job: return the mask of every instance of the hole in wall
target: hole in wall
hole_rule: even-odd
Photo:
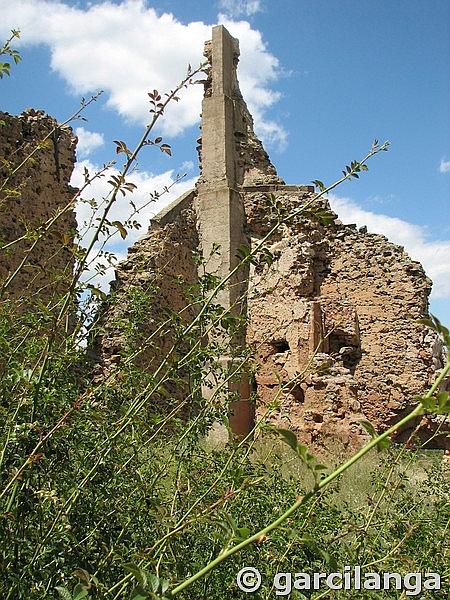
[[[298,385],[292,388],[289,392],[296,403],[304,403],[305,399],[304,392],[302,388]]]
[[[353,374],[361,358],[361,348],[359,344],[355,342],[355,336],[352,336],[345,332],[340,330],[334,330],[329,337],[329,348],[330,354],[334,355],[342,361],[342,365],[346,368]]]
[[[289,342],[288,344],[287,340],[281,339],[283,340],[274,340],[271,344],[274,350],[274,353],[285,353],[289,351],[290,349]]]

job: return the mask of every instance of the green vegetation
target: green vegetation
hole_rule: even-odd
[[[155,145],[166,154],[172,150],[162,139],[149,137],[166,106],[198,73],[190,68],[182,83],[162,100],[156,89],[151,95],[152,119],[133,151],[123,141],[116,141],[116,152],[126,158],[119,176],[110,177],[110,193],[94,211],[89,247],[82,249],[79,238],[72,248],[78,262],[66,292],[56,299],[27,306],[8,299],[7,290],[28,259],[0,286],[0,465],[0,597],[6,600],[79,599],[138,600],[166,597],[217,600],[247,597],[236,585],[236,574],[245,565],[259,569],[264,583],[250,598],[274,598],[273,577],[278,572],[342,572],[346,565],[358,565],[368,571],[440,573],[443,590],[422,593],[421,598],[447,599],[448,490],[440,456],[389,445],[389,437],[402,423],[377,437],[352,458],[335,470],[319,464],[290,432],[275,430],[269,423],[270,412],[277,408],[284,387],[248,437],[214,449],[204,439],[213,422],[227,423],[227,404],[233,397],[220,402],[218,389],[208,401],[201,395],[201,383],[212,373],[219,377],[238,377],[241,373],[222,374],[214,359],[231,351],[226,341],[204,345],[205,332],[233,333],[244,324],[215,302],[217,294],[227,282],[205,274],[196,285],[185,289],[186,306],[195,307],[194,317],[185,324],[177,312],[162,315],[149,334],[141,333],[158,289],[132,291],[127,299],[126,319],[117,320],[125,341],[117,367],[102,377],[97,376],[87,346],[103,328],[95,317],[104,305],[104,293],[82,280],[100,233],[126,235],[127,224],[108,221],[109,211],[119,196],[133,193],[133,185],[126,178],[144,145]],[[423,413],[449,414],[448,395],[438,387],[450,369],[450,362],[404,423]],[[405,591],[322,591],[292,592],[291,598],[405,598]],[[350,162],[342,178],[328,187],[320,182],[320,196],[367,169],[367,161],[388,146],[376,142],[362,160]],[[143,370],[136,360],[145,347],[159,348],[161,332],[170,343],[155,369]],[[273,261],[273,257],[265,246],[268,236],[252,249],[242,248],[241,263]],[[279,213],[274,230],[298,213],[314,214],[314,200],[290,214]],[[29,235],[28,255],[58,217]],[[434,319],[423,324],[432,328],[450,345],[449,331]],[[243,369],[251,367],[251,349],[242,349]],[[17,172],[17,166],[11,164],[8,183]],[[326,223],[323,208],[316,216]],[[86,183],[99,175],[86,175]]]

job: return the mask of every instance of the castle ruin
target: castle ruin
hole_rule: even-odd
[[[0,239],[2,246],[0,265],[0,279],[4,287],[4,297],[13,299],[16,304],[22,303],[25,311],[32,301],[47,302],[65,291],[72,277],[75,260],[74,254],[71,250],[77,225],[74,210],[76,191],[69,183],[74,168],[76,140],[69,128],[63,130],[57,122],[40,111],[30,109],[18,117],[0,111]]]
[[[278,391],[280,382],[299,381],[283,395],[282,408],[273,420],[280,426],[295,429],[304,442],[324,447],[340,445],[344,451],[360,446],[363,434],[360,423],[364,418],[381,430],[398,420],[414,403],[414,396],[424,393],[439,363],[434,337],[415,321],[427,314],[431,283],[418,262],[411,260],[402,248],[389,242],[386,238],[340,222],[336,214],[329,225],[296,210],[314,198],[314,188],[308,185],[285,185],[253,130],[253,121],[239,89],[237,71],[239,44],[222,25],[213,28],[211,41],[205,43],[205,56],[209,62],[202,111],[201,136],[199,140],[200,176],[196,186],[153,218],[147,234],[131,248],[127,259],[118,266],[114,288],[119,296],[136,286],[156,285],[159,291],[156,300],[155,315],[166,305],[177,311],[184,303],[174,279],[181,274],[188,283],[197,280],[197,268],[191,253],[200,249],[210,272],[224,278],[237,267],[242,244],[254,248],[267,235],[266,246],[277,259],[273,265],[251,265],[249,273],[239,268],[218,296],[218,302],[231,311],[248,315],[245,341],[253,347],[256,360],[256,414],[260,414]],[[104,366],[119,360],[121,340],[113,325],[121,302],[106,315],[100,351]],[[231,406],[231,427],[239,434],[247,432],[251,422],[250,391],[248,380],[239,385],[240,400]],[[279,209],[299,214],[270,233],[275,223],[274,202]],[[158,355],[150,349],[139,361],[156,366]],[[221,252],[213,252],[218,243]],[[321,205],[329,211],[327,201]]]
[[[255,414],[261,416],[281,385],[294,381],[283,393],[281,407],[271,419],[279,426],[295,430],[303,442],[331,451],[338,446],[346,453],[360,446],[366,435],[359,422],[365,418],[381,431],[396,421],[416,403],[414,397],[424,392],[440,366],[435,337],[415,321],[427,314],[431,283],[419,263],[410,259],[402,248],[389,242],[386,238],[340,222],[323,198],[318,205],[332,217],[326,225],[313,213],[298,209],[314,204],[315,193],[312,185],[288,185],[279,177],[253,127],[253,121],[239,89],[237,71],[239,44],[222,25],[213,28],[211,41],[204,45],[208,64],[199,144],[200,176],[196,186],[153,218],[147,233],[129,249],[127,258],[118,266],[112,287],[116,300],[101,314],[101,333],[95,344],[101,370],[109,370],[120,361],[123,337],[116,324],[127,316],[125,304],[119,300],[134,289],[157,290],[142,336],[153,333],[159,316],[166,307],[179,312],[187,304],[177,280],[182,275],[184,284],[198,282],[198,265],[193,256],[196,251],[204,257],[207,271],[222,278],[234,273],[217,297],[218,304],[235,315],[246,315],[246,331],[229,341],[236,350],[246,343],[252,347],[257,369],[253,383],[245,375],[234,388],[239,397],[231,406],[231,428],[240,436],[250,429]],[[22,175],[20,199],[4,198],[0,224],[3,243],[25,236],[25,222],[46,223],[57,208],[66,205],[73,193],[68,183],[74,164],[74,142],[70,135],[60,132],[58,139],[49,138],[51,147],[42,149]],[[59,270],[58,281],[63,283],[72,260],[60,240],[75,227],[73,211],[68,211],[48,237],[33,251],[22,274],[14,281],[15,289],[40,293],[52,279],[49,272]],[[29,138],[43,138],[55,124],[38,113],[30,112],[17,118],[0,112],[3,125],[0,154],[5,160],[15,153],[19,160]],[[161,336],[136,359],[139,368],[154,369],[172,341]],[[262,241],[275,261],[239,268],[239,252],[244,246],[254,250]],[[17,266],[30,243],[25,238],[0,262],[0,277],[7,278]],[[189,322],[196,313],[185,309],[181,318]],[[435,428],[431,421],[423,431],[429,435]],[[444,444],[442,436],[432,440],[435,447]],[[236,361],[236,357],[222,356],[224,363]],[[281,214],[294,215],[279,224]],[[256,391],[256,406],[249,400]]]

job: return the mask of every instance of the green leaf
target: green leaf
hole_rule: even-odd
[[[128,157],[132,154],[131,152],[124,141],[120,140],[113,140],[113,141],[116,145],[116,154],[122,153],[122,152],[126,154]]]
[[[75,585],[73,592],[73,600],[82,600],[82,599],[87,597],[88,595],[88,590],[85,586],[80,583],[79,583]]]
[[[376,431],[374,427],[370,422],[365,420],[361,420],[360,423],[364,429],[368,432],[370,436],[374,439],[378,437],[378,433]],[[385,438],[378,442],[376,446],[378,452],[390,447],[391,443],[389,439]]]
[[[385,449],[389,448],[391,445],[391,443],[389,439],[387,438],[383,438],[385,439],[380,440],[377,445],[377,450],[380,452]]]
[[[240,539],[244,540],[250,537],[251,533],[249,528],[245,527],[241,527],[237,529],[237,532]]]
[[[155,575],[153,574],[148,574],[148,583],[152,592],[156,593],[158,590],[160,586],[160,582],[159,578]]]
[[[130,599],[131,600],[148,600],[148,596],[146,592],[140,588],[136,588],[131,592]]]
[[[372,438],[378,437],[376,431],[374,427],[370,422],[365,420],[361,420],[360,423],[363,427],[369,434]]]
[[[441,391],[436,397],[436,398],[439,404],[445,403],[448,402],[449,398],[449,392],[445,391]]]
[[[170,145],[166,144],[161,144],[159,147],[162,152],[168,154],[170,157],[172,154],[172,153]]]
[[[91,284],[89,284],[88,283],[87,288],[90,289],[93,294],[98,297],[102,300],[105,301],[107,298],[107,294],[95,286]]]
[[[314,466],[314,470],[317,471],[325,471],[329,468],[325,465],[321,464],[317,464]]]
[[[126,571],[130,572],[142,587],[145,588],[147,585],[147,573],[143,570],[133,563],[126,563],[122,566]]]
[[[238,249],[235,256],[241,260],[245,260],[250,254],[251,250],[248,245],[245,244],[241,244]]]
[[[316,211],[315,215],[323,225],[327,226],[334,222],[336,218],[336,214],[331,211],[330,211],[324,209]]]
[[[417,320],[417,323],[422,324],[429,327],[441,336],[444,342],[448,349],[450,349],[450,333],[448,328],[443,325],[438,318],[431,314],[430,318],[424,318]]]
[[[73,600],[72,597],[72,595],[68,589],[64,587],[60,586],[59,586],[55,588],[63,600]]]
[[[234,315],[226,314],[221,318],[220,323],[221,327],[227,331],[234,325],[236,321],[236,317]]]
[[[312,552],[321,557],[327,566],[333,571],[337,569],[337,563],[334,557],[327,551],[322,548],[316,543],[315,539],[310,536],[303,536],[298,539],[298,542],[302,543],[308,547]]]
[[[89,585],[91,581],[92,577],[85,569],[80,568],[76,568],[72,574],[74,576],[85,582],[86,585]]]
[[[282,428],[275,428],[275,432],[279,434],[285,443],[289,445],[294,451],[298,452],[298,441],[296,436],[292,431]]]
[[[298,442],[297,438],[293,432],[289,430],[279,428],[275,428],[274,431],[278,433],[283,439],[297,454],[303,463],[305,464],[312,474],[314,478],[316,486],[317,486],[321,478],[321,472],[327,469],[326,465],[317,464],[316,459],[313,455],[308,452],[308,447]]]
[[[322,193],[326,188],[326,187],[322,181],[320,180],[313,180],[312,182]]]
[[[435,396],[428,398],[420,398],[420,401],[425,412],[438,415],[445,415],[450,414],[450,408],[449,393],[446,391],[442,391]]]
[[[334,557],[330,553],[323,549],[319,547],[317,547],[317,552],[323,559],[325,563],[330,569],[330,570],[335,571],[337,568],[337,563]]]
[[[302,444],[298,444],[296,449],[299,456],[304,462],[308,462],[309,458],[307,457],[312,456],[308,454],[308,450],[307,446]]]
[[[9,76],[10,74],[10,64],[8,63],[0,63],[0,78],[3,78],[3,75],[6,74]]]

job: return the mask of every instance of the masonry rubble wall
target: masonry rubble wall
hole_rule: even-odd
[[[336,214],[326,227],[313,213],[288,219],[265,241],[275,260],[271,265],[252,265],[249,273],[241,274],[219,300],[225,308],[236,306],[236,288],[247,297],[238,309],[247,313],[246,341],[253,349],[256,365],[257,411],[260,415],[279,392],[279,383],[289,384],[281,396],[279,410],[271,417],[276,424],[294,429],[303,441],[329,453],[348,452],[361,445],[366,436],[359,423],[365,418],[380,430],[389,426],[414,404],[416,396],[423,394],[441,363],[441,352],[435,338],[416,322],[427,313],[431,284],[419,263],[411,260],[403,250],[383,237],[340,222]],[[223,277],[236,263],[236,250],[242,242],[254,248],[272,228],[282,210],[287,215],[304,205],[314,203],[314,188],[284,184],[254,131],[253,120],[239,89],[237,70],[239,46],[221,25],[213,30],[213,40],[204,46],[209,64],[206,74],[201,137],[199,141],[200,173],[198,184],[153,219],[146,235],[130,248],[127,259],[118,266],[112,294],[98,320],[100,333],[94,342],[100,376],[121,362],[127,344],[132,343],[137,367],[153,372],[174,341],[176,319],[189,323],[196,313],[186,294],[186,287],[198,284],[196,253],[207,257],[216,240],[221,243],[223,255],[212,269]],[[76,137],[42,112],[30,110],[17,117],[0,112],[0,179],[5,183],[0,193],[0,232],[2,244],[10,244],[0,258],[0,279],[4,281],[18,268],[33,240],[14,241],[44,226],[60,209],[67,207],[27,258],[6,294],[18,302],[47,301],[66,290],[75,263],[70,247],[77,224],[70,202],[76,192],[68,183],[74,166]],[[415,425],[423,441],[442,426],[439,419],[429,419]],[[189,395],[189,381],[172,389],[174,398]],[[432,439],[435,448],[446,445],[442,430]],[[139,328],[130,331],[130,324],[138,316]],[[328,202],[321,199],[320,208],[329,211]],[[24,163],[10,180],[8,173]],[[411,431],[402,432],[405,440]],[[24,160],[33,151],[32,160]]]
[[[345,453],[359,447],[363,438],[360,420],[368,420],[380,431],[390,426],[415,404],[417,396],[423,394],[440,366],[437,353],[432,351],[435,337],[415,321],[427,315],[431,283],[420,264],[410,259],[403,248],[390,243],[386,238],[341,223],[335,214],[335,220],[327,227],[309,217],[300,217],[286,225],[269,241],[268,248],[278,259],[273,266],[251,272],[248,302],[248,341],[255,349],[259,365],[256,377],[261,413],[278,392],[280,380],[286,383],[305,373],[283,396],[281,407],[273,419],[279,426],[295,428],[304,442],[332,451],[337,445]],[[260,239],[274,225],[264,195],[253,192],[245,200],[248,230],[253,240]],[[280,189],[272,192],[277,200],[292,211],[301,202],[310,202],[312,193],[295,194]],[[429,422],[419,432],[424,440],[439,427],[439,421]],[[445,446],[445,434],[433,439],[433,446]]]
[[[95,341],[95,351],[99,360],[98,373],[107,373],[122,360],[129,338],[133,345],[132,351],[137,353],[133,363],[144,371],[155,371],[165,354],[169,351],[174,339],[174,334],[170,319],[170,314],[179,313],[181,320],[188,323],[196,312],[193,308],[186,308],[190,301],[186,294],[187,288],[197,282],[197,267],[193,254],[197,250],[198,242],[195,213],[193,207],[194,192],[190,191],[152,220],[148,232],[129,249],[127,258],[117,266],[115,280],[112,285],[112,294],[97,324],[100,332]],[[131,319],[139,321],[138,331],[129,332],[128,325]],[[187,392],[185,388],[178,391],[181,395]],[[137,311],[141,311],[141,322],[139,318]]]
[[[68,210],[57,219],[26,259],[23,267],[7,289],[7,295],[18,303],[23,299],[28,304],[32,298],[44,302],[65,291],[73,270],[74,258],[69,249],[76,229],[76,222],[73,207],[69,205],[76,192],[69,184],[75,161],[76,140],[70,129],[61,130],[57,125],[56,121],[41,111],[30,109],[18,117],[0,111],[0,180],[4,188],[0,191],[0,236],[2,244],[10,244],[30,232],[30,237],[13,244],[0,253],[0,278],[4,283],[19,266],[33,243],[33,234],[58,212],[68,205]],[[17,173],[10,175],[18,167]],[[32,157],[26,160],[32,151]]]
[[[427,314],[430,283],[419,263],[411,260],[402,248],[391,243],[387,239],[341,223],[336,214],[326,227],[313,213],[289,219],[265,242],[275,259],[274,264],[252,266],[248,276],[246,306],[248,321],[246,340],[253,349],[256,363],[257,413],[262,414],[267,405],[279,392],[279,383],[291,383],[281,398],[280,408],[272,418],[277,425],[294,429],[303,441],[329,453],[346,453],[360,446],[367,436],[360,423],[364,418],[384,430],[415,403],[415,397],[425,391],[439,364],[438,352],[431,350],[436,339],[415,321]],[[314,201],[314,189],[309,186],[285,185],[254,132],[252,118],[239,90],[236,69],[239,54],[237,43],[223,29],[213,31],[213,42],[206,42],[205,55],[211,63],[206,77],[202,121],[202,136],[199,140],[200,178],[185,210],[182,199],[163,214],[164,223],[150,226],[148,235],[131,249],[127,260],[118,268],[115,294],[154,283],[160,291],[148,322],[166,306],[176,310],[182,303],[178,290],[173,287],[173,279],[182,271],[190,281],[196,281],[196,268],[191,252],[197,251],[207,256],[213,242],[222,243],[227,254],[216,264],[218,274],[231,268],[237,242],[241,240],[253,247],[270,231],[277,219],[276,210],[291,214],[301,206]],[[116,308],[105,314],[105,328],[100,345],[103,360],[110,363],[119,353],[121,338],[114,333]],[[151,369],[160,359],[156,348],[142,357],[142,364]],[[439,427],[439,423],[429,421],[419,430],[425,438]],[[443,436],[433,439],[434,446],[444,445]],[[213,61],[214,49],[220,48],[220,61]],[[226,294],[221,300],[224,306],[233,305]],[[329,212],[328,202],[322,199],[319,205]]]
[[[243,184],[271,183],[283,184],[261,143],[253,131],[253,120],[240,92],[236,74],[239,51],[237,41],[227,34],[222,39],[220,26],[216,31],[216,47],[225,44],[229,48],[216,50],[217,61],[228,62],[226,68],[232,71],[227,77],[213,77],[212,42],[205,42],[205,56],[209,62],[206,73],[201,136],[198,141],[200,176],[194,190],[176,200],[153,219],[146,236],[129,249],[128,257],[117,269],[114,285],[114,300],[107,306],[101,319],[102,331],[96,342],[96,351],[100,359],[101,368],[108,370],[114,362],[119,362],[124,342],[123,333],[116,326],[124,309],[122,298],[136,288],[150,287],[159,290],[149,314],[149,323],[155,321],[154,316],[163,314],[164,309],[179,310],[187,301],[179,295],[181,288],[173,283],[174,277],[184,273],[188,284],[197,281],[197,266],[192,253],[204,254],[209,269],[217,275],[225,276],[231,266],[237,262],[236,249],[243,243],[249,243],[244,231],[245,219],[242,197],[239,191]],[[239,288],[239,281],[248,279],[240,274],[233,283],[230,294],[226,290],[218,300],[225,306],[238,306],[237,299],[245,290]],[[163,353],[149,349],[140,354],[139,363],[150,369],[156,367]],[[220,256],[210,256],[211,247],[218,242],[221,247]],[[170,336],[157,342],[168,348]],[[220,67],[215,63],[216,72],[221,73],[225,64],[221,62]],[[185,311],[185,319],[192,318],[192,312]],[[151,327],[143,331],[143,336],[151,332]],[[202,141],[206,137],[206,148]]]

